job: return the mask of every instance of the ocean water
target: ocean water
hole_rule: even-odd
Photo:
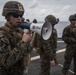
[[[57,30],[58,38],[61,38],[62,36],[63,30],[68,24],[69,26],[69,22],[67,21],[60,21],[59,23],[55,25],[55,27]],[[4,25],[5,22],[1,21],[0,22],[0,26]]]
[[[62,37],[63,29],[67,26],[69,25],[69,21],[60,21],[59,23],[55,25],[55,27],[57,30],[58,38],[61,38]]]

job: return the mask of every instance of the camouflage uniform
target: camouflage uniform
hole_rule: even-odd
[[[41,63],[40,65],[41,67],[39,75],[50,75],[50,60],[52,60],[51,55],[51,45],[50,44],[51,40],[46,40],[46,41],[42,39],[39,35],[34,32],[32,37],[33,37],[31,42],[31,46],[35,48],[36,52],[40,55]],[[37,22],[35,18],[33,22],[36,23],[37,23]]]
[[[41,38],[40,36],[35,33],[34,35],[33,33],[33,37],[32,41],[33,39],[32,46],[35,47],[36,51],[39,53],[41,61],[41,67],[39,75],[50,75],[50,70],[51,64],[50,66],[50,61],[54,60],[54,56],[53,52],[54,46],[52,45],[55,45],[56,48],[56,46],[54,42],[55,41],[57,41],[53,39],[55,38],[54,35],[56,36],[54,32],[55,31],[53,31],[50,38],[47,40],[46,41]],[[53,22],[51,22],[55,24],[56,20],[53,21],[52,19]],[[52,25],[53,25],[53,24],[52,23]]]
[[[54,26],[59,22],[59,19],[57,18],[53,15],[48,15],[47,17],[46,15],[45,21],[49,21],[52,25],[53,26],[52,29],[52,49],[53,55],[53,59],[55,62],[55,64],[59,64],[58,63],[56,55],[57,43],[57,31]]]
[[[7,22],[3,27],[0,28],[0,75],[23,75],[23,69],[25,68],[24,64],[25,66],[24,61],[27,59],[25,59],[27,55],[30,51],[29,46],[29,42],[27,43],[23,43],[25,42],[21,41],[23,33],[23,31],[19,28],[12,28],[10,24],[10,26],[8,26]]]
[[[65,74],[66,74],[70,66],[72,59],[73,57],[74,59],[74,71],[76,74],[76,28],[71,26],[70,24],[69,26],[68,26],[64,29],[62,38],[66,44],[67,44],[65,53],[64,57],[65,59],[64,66],[62,70],[62,73]]]
[[[22,41],[22,37],[24,32],[23,31],[23,30],[19,28],[13,27],[11,26],[13,25],[10,21],[11,20],[10,15],[11,15],[15,18],[20,18],[18,17],[22,18],[24,13],[24,8],[22,4],[20,2],[16,1],[10,1],[6,2],[3,8],[2,16],[4,16],[6,20],[7,21],[8,21],[3,27],[0,27],[0,75],[23,75],[23,71],[28,62],[27,61],[28,55],[31,50],[29,46],[30,46],[30,43],[29,42],[25,43]]]
[[[33,45],[38,53],[39,53],[41,61],[41,67],[40,74],[38,75],[50,75],[50,60],[52,60],[51,55],[51,45],[50,44],[51,40],[44,41],[39,35],[35,34],[35,38],[33,44],[35,45]]]

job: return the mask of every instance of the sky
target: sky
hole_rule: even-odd
[[[30,19],[30,21],[33,21],[33,19],[37,19],[37,21],[44,21],[45,17],[50,14],[54,15],[54,17],[55,15],[57,19],[58,17],[60,21],[68,21],[69,16],[76,13],[76,0],[10,0],[13,1],[18,1],[23,4],[25,10],[24,17],[26,19]],[[11,1],[9,0],[0,0],[0,21],[4,21],[5,19],[2,15],[3,8],[4,4],[8,1]]]

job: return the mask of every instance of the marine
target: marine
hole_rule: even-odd
[[[32,41],[32,45],[40,56],[41,62],[40,67],[41,65],[41,68],[39,74],[40,75],[50,75],[50,72],[51,62],[53,66],[55,64],[54,60],[54,56],[53,52],[52,48],[53,50],[53,44],[52,46],[53,42],[52,39],[53,41],[53,33],[52,33],[50,38],[47,40],[46,41],[41,38],[40,36],[35,33],[33,35]],[[54,24],[58,24],[57,23],[56,17],[55,19],[54,16],[50,15],[52,16],[47,15],[49,16],[45,17],[45,21],[47,21],[51,22],[52,26]],[[49,19],[47,18],[50,17]]]
[[[75,15],[71,15],[70,14],[69,19],[70,24],[66,27],[64,28],[62,37],[63,41],[67,44],[66,46],[66,50],[64,56],[64,60],[65,58],[64,62],[63,67],[61,72],[63,73],[60,75],[66,75],[70,67],[70,65],[73,59],[74,65],[74,69],[73,67],[74,71],[74,75],[76,75],[76,19]]]
[[[3,8],[2,16],[4,16],[6,20],[6,24],[5,22],[4,26],[0,27],[0,75],[23,75],[23,71],[25,67],[24,61],[27,59],[25,59],[27,56],[31,51],[30,46],[31,36],[30,34],[26,34],[29,32],[24,33],[22,29],[18,26],[19,22],[23,21],[22,20],[23,15],[24,13],[24,9],[23,5],[19,2],[15,1],[10,1],[6,2]]]

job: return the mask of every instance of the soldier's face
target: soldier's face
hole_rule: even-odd
[[[74,24],[75,26],[76,20],[72,20],[71,23],[74,27]]]
[[[12,23],[13,27],[16,27],[17,29],[19,22],[23,21],[22,20],[22,16],[18,15],[11,15],[10,18],[10,22]]]

